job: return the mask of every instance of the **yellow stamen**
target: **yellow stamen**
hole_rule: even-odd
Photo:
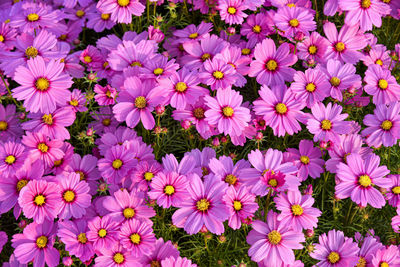
[[[254,33],[260,33],[261,31],[262,30],[260,25],[255,25],[252,29]]]
[[[31,46],[29,47],[25,50],[25,53],[28,59],[33,58],[34,58],[38,55],[38,51],[35,47]]]
[[[225,179],[224,179],[226,183],[231,184],[229,185],[233,185],[237,182],[237,178],[236,176],[232,174],[227,174],[229,175],[226,175]]]
[[[126,219],[129,219],[134,217],[135,215],[135,210],[131,208],[127,207],[129,208],[126,208],[123,210],[123,214]]]
[[[85,233],[80,233],[77,238],[79,242],[83,244],[87,243],[87,238]]]
[[[234,15],[236,12],[237,11],[236,8],[232,7],[229,7],[227,11],[228,11],[229,14]]]
[[[17,187],[17,188],[18,193],[21,189],[27,185],[29,181],[25,179],[20,179],[22,180],[19,180],[16,187]]]
[[[170,195],[174,194],[175,192],[175,188],[173,186],[169,185],[167,185],[166,187],[165,185],[164,192],[165,194]]]
[[[390,130],[392,128],[393,124],[391,121],[387,120],[383,121],[381,124],[381,128],[385,130]]]
[[[296,19],[291,19],[289,22],[290,26],[294,27],[298,27],[299,25],[299,21]]]
[[[309,92],[314,92],[316,89],[316,87],[314,83],[308,83],[306,86],[306,90]]]
[[[16,160],[15,156],[14,155],[10,155],[5,158],[5,162],[10,165],[12,165]]]
[[[269,60],[267,61],[266,66],[267,70],[271,71],[275,71],[277,69],[278,65],[278,63],[274,60],[270,59],[272,60]]]
[[[365,9],[369,8],[371,5],[371,1],[369,0],[362,0],[361,3],[361,7]]]
[[[84,61],[87,63],[91,63],[92,62],[92,58],[88,55],[86,56],[84,56]]]
[[[147,105],[147,101],[145,97],[143,96],[138,96],[140,97],[136,97],[135,102],[135,107],[139,109],[142,109],[146,107]]]
[[[44,143],[39,143],[37,148],[43,153],[47,153],[48,152],[48,148],[50,148]]]
[[[151,181],[154,176],[154,174],[150,172],[145,172],[144,175],[144,179],[147,181]]]
[[[315,45],[311,45],[310,47],[309,45],[308,52],[312,55],[316,54],[318,49],[317,48]]]
[[[337,44],[336,42],[335,48],[337,52],[343,52],[341,51],[345,50],[346,47],[344,43],[342,42],[338,42]]]
[[[292,205],[291,208],[292,214],[296,216],[299,216],[303,214],[303,209],[300,205],[296,204],[297,205]]]
[[[321,128],[324,130],[330,130],[332,128],[332,124],[330,120],[325,119],[325,121],[324,119],[321,123]]]
[[[275,179],[271,179],[268,181],[268,185],[273,186],[271,187],[276,187],[278,184],[277,180]]]
[[[227,117],[232,117],[234,113],[234,111],[232,107],[227,106],[223,108],[222,111],[224,116]]]
[[[395,194],[400,194],[400,186],[397,186],[392,188],[392,192]]]
[[[310,160],[311,159],[307,156],[304,156],[304,155],[300,157],[300,161],[304,164],[306,165],[309,164]]]
[[[268,239],[271,244],[275,245],[279,244],[282,238],[280,233],[278,231],[274,230],[272,231],[268,234]]]
[[[33,22],[39,20],[39,18],[38,14],[34,13],[30,13],[32,14],[28,14],[27,18],[29,22],[30,21]]]
[[[275,110],[280,114],[285,114],[287,111],[288,110],[286,105],[282,103],[278,103],[275,107]]]
[[[388,87],[388,82],[384,79],[380,79],[378,82],[378,87],[383,90],[386,90]]]
[[[102,230],[101,228],[98,232],[98,236],[101,238],[104,238],[107,234],[107,230],[102,228]]]
[[[118,264],[120,264],[124,262],[125,260],[125,259],[122,253],[116,253],[113,257],[114,262]],[[121,0],[117,1],[119,2]]]
[[[361,186],[365,187],[365,188],[370,186],[372,183],[372,182],[369,176],[367,175],[362,175],[360,176],[358,181]]]
[[[236,199],[233,203],[234,210],[239,211],[242,209],[242,203],[240,201],[236,201]]]
[[[42,117],[42,121],[46,124],[51,125],[53,124],[53,118],[51,114],[44,114]]]
[[[36,89],[40,91],[44,91],[48,90],[48,89],[50,85],[49,81],[45,78],[41,77],[43,78],[38,78],[35,83]]]
[[[214,78],[218,79],[218,80],[223,78],[224,76],[224,74],[220,71],[214,71],[213,74]]]
[[[44,248],[46,247],[48,242],[48,238],[45,236],[41,236],[36,239],[36,244],[38,248]]]
[[[328,261],[331,263],[337,263],[340,259],[340,257],[338,253],[336,252],[331,252],[328,256]]]
[[[186,91],[188,87],[187,87],[186,83],[182,82],[178,82],[175,87],[176,91],[181,92],[181,93]]]
[[[0,121],[0,131],[4,131],[7,130],[8,126],[8,123],[5,121]]]
[[[331,85],[335,87],[339,86],[341,82],[341,80],[337,77],[332,77],[330,80]]]
[[[75,199],[75,193],[72,191],[70,190],[66,190],[68,191],[65,191],[63,195],[63,199],[68,203],[70,203],[74,201]]]
[[[122,7],[125,7],[129,5],[130,1],[131,0],[118,0],[118,5]]]
[[[76,12],[76,16],[80,18],[84,16],[85,14],[86,13],[82,10],[77,10]]]
[[[138,245],[139,243],[140,245],[141,238],[139,234],[135,233],[131,235],[130,238],[131,242]]]
[[[164,70],[161,68],[158,68],[154,69],[153,73],[156,75],[160,75],[163,74]]]
[[[105,14],[101,14],[101,19],[104,20],[109,20],[110,16],[110,14],[109,14],[103,13]]]
[[[211,58],[211,55],[208,53],[204,53],[206,54],[203,54],[201,58],[203,62],[206,61],[206,60]]]
[[[189,35],[190,40],[191,39],[196,39],[198,37],[198,33],[196,32]]]
[[[35,195],[34,202],[37,206],[43,206],[41,205],[45,204],[45,197],[43,195],[40,194],[36,196]]]
[[[196,206],[198,210],[203,212],[208,210],[210,205],[210,202],[206,199],[204,198],[202,199],[198,201],[197,200]]]
[[[123,163],[120,159],[115,159],[112,163],[112,167],[115,169],[120,169],[122,167]]]

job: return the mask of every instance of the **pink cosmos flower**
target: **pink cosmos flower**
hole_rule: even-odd
[[[282,192],[278,196],[273,199],[276,204],[276,208],[281,212],[278,217],[279,221],[284,224],[289,225],[296,231],[301,231],[304,229],[312,229],[317,227],[318,217],[323,213],[318,209],[312,207],[314,200],[311,195],[301,195],[300,191],[296,190],[294,191],[288,190],[286,194]]]
[[[309,253],[311,257],[319,261],[317,265],[323,267],[344,266],[354,266],[358,263],[358,259],[357,255],[359,251],[359,249],[356,243],[354,243],[352,238],[345,237],[343,231],[332,230],[327,233],[329,234],[324,233],[319,236],[319,243],[315,244],[315,248],[313,252]]]
[[[263,41],[266,37],[267,36],[273,32],[273,30],[268,21],[268,14],[262,13],[256,13],[258,14],[253,14],[249,15],[245,22],[242,26],[240,30],[240,34],[244,36],[249,40],[256,40],[259,42]]]
[[[314,104],[318,102],[322,102],[325,98],[329,96],[330,90],[330,85],[328,80],[324,73],[317,69],[307,69],[304,73],[300,71],[297,71],[294,76],[294,82],[291,84],[290,89],[295,95],[295,98],[301,100],[305,102],[308,108],[311,108]]]
[[[376,239],[372,236],[367,236],[362,240],[362,244],[358,255],[359,259],[358,264],[362,264],[364,263],[367,267],[370,263],[372,266],[372,259],[376,252],[384,246]]]
[[[222,60],[217,58],[213,58],[212,60],[206,60],[203,65],[205,70],[199,74],[199,78],[201,79],[204,84],[210,85],[211,90],[223,89],[230,88],[235,82],[237,78],[236,75],[236,71],[233,67]]]
[[[152,264],[157,266],[157,264],[161,265],[161,261],[167,258],[172,257],[177,258],[179,255],[179,251],[172,245],[171,241],[167,240],[169,241],[164,242],[163,238],[160,238],[156,240],[154,249],[151,254],[147,255],[145,254],[141,257],[140,262],[145,265],[147,264],[151,265]]]
[[[383,249],[378,250],[372,259],[372,265],[374,266],[378,266],[378,264],[381,266],[386,264],[386,266],[395,266],[400,265],[400,252],[398,247],[393,245],[390,245],[392,246],[381,248]]]
[[[221,156],[219,159],[213,158],[209,160],[208,167],[215,176],[226,183],[227,185],[231,185],[238,189],[243,184],[241,178],[246,175],[242,170],[250,167],[250,164],[246,160],[242,159],[234,164],[232,158],[225,156]]]
[[[64,64],[51,59],[47,64],[42,57],[38,56],[27,61],[27,67],[21,66],[16,69],[15,76],[15,81],[22,85],[13,89],[13,96],[18,100],[24,100],[24,106],[27,111],[34,112],[50,113],[56,110],[56,106],[63,106],[65,99],[69,97],[68,89],[73,83],[70,76],[62,73]]]
[[[169,78],[172,74],[176,72],[179,67],[179,66],[176,62],[175,64],[175,59],[168,60],[168,57],[165,56],[160,54],[155,54],[143,67],[139,69],[140,73],[140,78],[157,80]]]
[[[69,106],[75,113],[78,112],[84,112],[88,110],[88,109],[86,106],[86,95],[83,93],[78,89],[74,89],[70,94],[69,98],[67,100],[67,106]]]
[[[20,125],[16,110],[16,106],[11,104],[10,104],[5,107],[2,105],[0,105],[0,141],[6,142],[14,139],[18,139],[22,136],[24,131],[23,130]]]
[[[179,209],[172,215],[172,220],[173,224],[180,228],[184,228],[185,231],[191,235],[199,232],[204,225],[211,233],[219,235],[224,232],[224,227],[223,223],[229,216],[228,208],[223,201],[222,198],[224,194],[224,184],[219,180],[213,176],[203,182],[197,174],[192,174],[188,179],[190,182],[187,188],[190,195],[181,205]]]
[[[142,14],[145,9],[145,7],[140,1],[136,0],[102,0],[97,3],[97,9],[102,13],[107,14],[111,14],[111,20],[117,23],[123,23],[130,24],[132,21],[132,15],[139,16]]]
[[[211,32],[213,25],[212,23],[207,23],[203,21],[197,26],[193,24],[191,24],[180,30],[175,30],[173,33],[174,36],[179,37],[179,41],[183,43],[190,41],[203,39],[203,38],[207,37],[209,32]]]
[[[255,48],[254,54],[255,60],[251,62],[250,66],[249,77],[256,77],[258,83],[268,86],[277,85],[282,85],[286,81],[292,81],[295,70],[289,67],[297,62],[297,56],[290,53],[290,48],[288,43],[281,44],[277,50],[275,44],[272,39],[265,39],[262,43],[258,43]]]
[[[374,46],[376,47],[369,49],[368,54],[364,56],[362,60],[364,64],[364,65],[369,66],[375,64],[379,65],[383,68],[388,70],[391,65],[392,60],[389,54],[390,51],[387,50],[385,46],[379,45]]]
[[[364,81],[368,84],[365,85],[364,89],[368,94],[373,96],[373,104],[388,104],[391,102],[397,102],[400,98],[400,86],[397,82],[395,78],[391,75],[391,71],[383,69],[378,65],[370,65],[365,73]]]
[[[118,243],[115,246],[110,249],[108,249],[102,250],[102,252],[101,256],[96,257],[95,261],[95,265],[98,267],[121,267],[140,266],[140,263],[136,260],[139,260],[130,251],[124,248]]]
[[[163,98],[162,94],[157,94],[156,91],[151,91],[154,87],[154,82],[151,80],[142,81],[136,77],[130,77],[125,80],[124,85],[125,89],[119,93],[118,99],[118,103],[113,107],[113,111],[117,120],[120,121],[126,121],[129,127],[134,128],[138,124],[140,120],[145,128],[146,129],[150,130],[154,128],[155,122],[153,115],[151,113],[154,109],[155,106],[162,102]]]
[[[117,95],[117,90],[109,85],[107,85],[104,87],[98,84],[97,83],[94,87],[94,92],[96,93],[95,98],[99,105],[112,105],[115,103],[115,99]]]
[[[3,249],[4,245],[8,242],[8,238],[7,234],[3,231],[0,231],[0,254]]]
[[[0,36],[2,36],[0,44],[0,51],[9,51],[13,49],[14,48],[17,35],[17,30],[9,26],[9,24],[3,23],[1,23],[0,26]]]
[[[106,251],[110,250],[118,244],[118,237],[119,233],[118,230],[120,225],[109,216],[105,216],[101,218],[98,216],[88,222],[88,227],[89,229],[86,234],[87,239],[92,242],[94,250],[100,250],[104,253]]]
[[[204,115],[207,122],[212,125],[216,125],[220,133],[222,133],[236,136],[241,134],[241,131],[247,126],[251,118],[249,109],[241,106],[243,98],[238,92],[228,88],[224,90],[217,90],[216,98],[206,95],[205,100],[206,104],[210,109],[205,112]]]
[[[97,32],[102,32],[106,29],[111,29],[116,23],[110,19],[111,15],[110,13],[101,13],[98,9],[94,9],[93,12],[88,13],[87,18],[88,18],[87,27]]]
[[[51,140],[46,136],[41,133],[36,133],[26,132],[26,135],[22,137],[22,142],[26,147],[30,149],[30,156],[35,159],[40,159],[44,164],[45,168],[53,166],[55,161],[60,160],[64,156],[64,152],[61,149],[64,143],[60,140],[55,139]]]
[[[61,241],[65,244],[65,249],[70,253],[68,254],[73,255],[80,259],[83,262],[90,260],[94,256],[95,252],[93,248],[92,242],[88,241],[87,235],[88,229],[88,222],[84,219],[81,219],[72,221],[66,220],[59,222],[57,235]]]
[[[384,104],[380,104],[376,105],[376,109],[374,110],[374,114],[367,114],[364,118],[363,122],[367,127],[362,131],[362,135],[366,138],[366,142],[369,146],[380,147],[382,144],[386,147],[390,147],[396,144],[398,139],[400,139],[400,102],[393,102],[388,105]]]
[[[320,141],[331,141],[338,142],[339,138],[339,134],[348,134],[351,130],[351,126],[349,121],[344,121],[348,116],[348,114],[341,114],[342,110],[341,106],[336,104],[332,105],[331,101],[326,107],[323,103],[319,102],[314,105],[311,109],[313,117],[307,120],[307,129],[314,135],[313,142]]]
[[[386,198],[388,201],[389,205],[393,206],[394,207],[400,207],[400,175],[389,175],[386,177],[392,180],[391,186],[387,192],[386,193]]]
[[[325,38],[321,36],[318,32],[314,31],[301,42],[297,44],[298,53],[297,54],[300,59],[306,60],[311,59],[322,63],[326,62],[326,53],[329,46],[329,41]]]
[[[254,111],[256,115],[262,116],[268,126],[272,128],[275,136],[283,136],[286,134],[292,135],[302,129],[298,121],[305,117],[301,111],[304,108],[305,104],[302,100],[296,100],[294,95],[291,90],[284,85],[279,86],[275,86],[271,89],[264,85],[259,92],[261,99],[254,101]]]
[[[219,0],[218,3],[219,14],[220,14],[222,20],[231,25],[234,24],[242,24],[243,20],[243,19],[247,17],[247,14],[243,12],[247,7],[244,2],[245,1],[239,0]]]
[[[168,172],[164,173],[160,171],[152,180],[151,185],[150,183],[151,190],[148,194],[149,198],[157,200],[158,205],[164,208],[168,208],[172,206],[179,207],[182,202],[189,196],[186,189],[188,185],[188,180],[187,182],[186,176],[180,175],[175,172]]]
[[[383,177],[390,173],[386,166],[379,166],[380,162],[380,158],[374,154],[370,154],[364,159],[358,154],[350,154],[347,158],[347,163],[339,163],[337,170],[337,177],[341,182],[335,186],[335,194],[340,200],[351,196],[351,200],[365,208],[368,204],[375,208],[381,208],[386,204],[385,200],[380,191],[371,185],[375,185],[386,189],[390,187],[392,183],[391,179],[385,178]]]
[[[165,266],[184,267],[196,267],[199,265],[193,264],[191,260],[186,258],[186,257],[183,258],[179,256],[175,257],[171,256],[161,261],[161,266]]]
[[[19,170],[22,168],[28,156],[28,153],[23,145],[19,143],[12,142],[0,143],[0,173],[5,176],[11,176],[15,174]]]
[[[313,14],[307,9],[297,6],[292,7],[286,6],[282,6],[284,7],[278,9],[274,17],[275,26],[283,33],[279,32],[279,33],[288,38],[293,38],[297,33],[301,33],[309,37],[309,32],[316,30],[316,22],[313,20],[314,18]]]
[[[325,2],[323,13],[327,16],[331,16],[335,15],[339,8],[339,0],[327,0],[326,4]]]
[[[345,24],[342,28],[338,34],[337,28],[334,23],[326,22],[324,25],[324,31],[330,43],[325,56],[327,60],[332,59],[338,60],[342,62],[354,64],[358,62],[362,57],[362,53],[358,51],[363,49],[367,44],[367,40],[363,34],[359,33],[359,29],[358,25],[350,26]]]
[[[46,265],[50,267],[56,267],[59,263],[60,254],[58,250],[53,247],[55,240],[55,236],[57,228],[57,224],[54,224],[52,220],[44,220],[42,224],[35,221],[26,226],[22,234],[14,234],[12,241],[12,245],[14,248],[14,254],[19,263],[17,266],[22,266],[19,264],[27,264],[33,260],[33,267],[44,267]]]
[[[122,224],[119,235],[121,245],[132,253],[135,257],[139,258],[145,254],[150,254],[154,248],[154,244],[156,240],[153,230],[150,225],[145,222],[133,219]]]
[[[140,162],[139,162],[134,171],[132,174],[132,187],[130,188],[136,187],[140,189],[142,191],[147,191],[154,176],[155,176],[162,170],[162,166],[156,161],[142,161]]]
[[[52,182],[48,182],[44,180],[31,180],[28,184],[21,189],[19,197],[18,202],[22,209],[24,213],[25,217],[34,219],[34,221],[40,224],[44,222],[46,218],[47,219],[52,220],[57,217],[61,206],[60,189],[58,185]]]
[[[228,207],[230,215],[228,221],[228,226],[235,230],[241,228],[241,223],[245,220],[253,217],[258,208],[258,205],[255,199],[256,197],[254,194],[250,193],[246,186],[242,186],[237,189],[233,188],[235,187],[230,187],[227,189],[223,198],[224,201]]]
[[[397,210],[397,215],[393,217],[392,218],[391,224],[392,228],[396,233],[400,233],[400,207],[398,207]]]
[[[377,27],[381,27],[382,22],[381,18],[389,14],[390,12],[390,7],[386,4],[378,0],[338,0],[340,9],[344,11],[347,11],[345,19],[345,24],[352,26],[360,23],[361,30],[366,31],[372,31],[373,25]]]
[[[84,181],[80,181],[80,175],[75,173],[71,173],[67,176],[63,176],[59,178],[58,183],[60,189],[60,193],[62,201],[59,214],[59,218],[63,219],[76,218],[81,218],[86,212],[86,208],[90,207],[91,201],[91,196],[89,193],[89,188],[88,184]]]
[[[96,46],[88,45],[80,54],[79,58],[82,64],[86,65],[86,68],[91,71],[97,68],[101,65],[102,65],[102,56],[100,50],[95,47]]]
[[[288,152],[284,154],[286,161],[293,162],[298,169],[298,176],[301,181],[305,181],[310,175],[314,179],[319,177],[324,171],[323,167],[325,162],[321,159],[322,155],[321,151],[318,147],[314,147],[313,141],[302,139],[299,144],[299,149],[289,148],[287,150]]]
[[[278,214],[270,210],[267,216],[267,223],[257,220],[252,223],[252,229],[249,233],[246,239],[251,246],[248,252],[248,254],[254,262],[260,262],[267,259],[268,266],[280,266],[284,263],[289,264],[293,264],[295,260],[293,249],[302,249],[303,245],[300,243],[305,241],[303,233],[294,230],[287,224],[282,223],[277,220]]]

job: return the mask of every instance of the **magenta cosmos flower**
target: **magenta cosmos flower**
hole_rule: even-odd
[[[64,64],[58,61],[52,60],[46,63],[42,57],[38,56],[27,61],[27,67],[21,66],[16,69],[15,76],[15,81],[22,85],[13,89],[13,96],[18,100],[24,100],[24,106],[27,111],[34,112],[50,113],[54,111],[57,106],[65,106],[65,101],[69,96],[68,88],[73,84],[71,77],[68,75],[63,73]]]
[[[286,6],[278,9],[274,17],[274,21],[277,28],[282,31],[282,35],[288,38],[293,38],[297,33],[301,33],[308,36],[310,31],[314,31],[316,28],[316,23],[313,19],[314,17],[310,10],[302,7],[294,6],[292,7]]]
[[[388,15],[391,11],[388,5],[378,0],[338,0],[340,9],[347,12],[345,19],[345,23],[351,26],[360,23],[360,26],[363,31],[369,31],[373,29],[373,25],[377,27],[381,27],[382,23],[381,17]]]
[[[98,84],[97,83],[94,87],[94,92],[96,93],[95,97],[94,97],[98,104],[101,105],[112,105],[116,102],[115,101],[117,94],[117,90],[109,85],[104,86],[104,87]]]
[[[297,46],[298,52],[297,54],[300,59],[307,60],[316,60],[314,61],[319,62],[323,63],[327,61],[325,55],[329,45],[329,41],[325,38],[320,35],[319,33],[314,31],[315,32],[312,32],[310,36],[305,38],[303,41],[298,43]]]
[[[59,186],[62,200],[60,209],[59,218],[63,219],[76,218],[80,218],[86,214],[86,210],[91,204],[91,196],[89,193],[89,185],[84,181],[80,181],[80,175],[76,173],[70,173],[69,175],[60,177],[58,181]]]
[[[310,256],[315,259],[319,260],[318,266],[323,267],[346,266],[353,266],[357,265],[358,261],[358,256],[359,249],[356,243],[354,243],[352,238],[345,237],[343,231],[330,230],[328,234],[324,233],[319,236],[319,243],[315,245],[314,251],[310,253]]]
[[[291,91],[295,94],[295,98],[305,102],[308,108],[311,108],[314,104],[318,102],[322,102],[325,98],[329,96],[331,86],[327,78],[324,73],[317,69],[307,69],[304,73],[300,71],[297,71],[294,76],[294,81],[290,87]]]
[[[271,91],[267,86],[262,86],[259,92],[261,99],[254,101],[254,111],[256,115],[262,116],[267,125],[272,128],[275,136],[283,136],[286,134],[292,135],[300,131],[301,127],[298,121],[304,115],[301,111],[305,105],[303,101],[295,99],[293,92],[284,85],[273,87]]]
[[[363,122],[367,127],[362,131],[362,135],[366,138],[366,142],[369,146],[380,147],[382,144],[386,147],[390,147],[396,144],[398,139],[400,139],[400,102],[393,102],[388,105],[382,104],[377,105],[375,111],[374,109],[374,114],[367,114],[364,118]]]
[[[332,105],[331,101],[325,108],[324,103],[320,102],[314,105],[311,110],[313,117],[307,120],[307,128],[314,136],[313,141],[332,141],[337,142],[339,139],[339,134],[346,134],[350,133],[351,129],[351,122],[347,121],[343,121],[348,117],[348,114],[341,114],[342,110],[341,106],[336,104]]]
[[[12,241],[12,246],[15,248],[14,253],[15,256],[20,264],[27,264],[33,260],[33,267],[44,267],[46,263],[48,267],[53,267],[58,266],[60,255],[57,249],[53,247],[55,240],[55,234],[58,226],[51,220],[44,220],[42,224],[35,222],[33,222],[26,226],[22,234],[14,234]]]
[[[10,104],[5,107],[2,105],[0,105],[0,141],[7,142],[5,141],[10,141],[17,138],[19,139],[22,135],[24,131],[23,130],[20,126],[19,118],[18,118],[16,110],[16,106]]]
[[[363,237],[362,243],[358,256],[359,258],[358,262],[358,266],[369,266],[373,266],[372,263],[372,259],[376,252],[384,246],[376,239],[372,236],[368,236],[364,238]]]
[[[175,257],[171,256],[161,261],[161,266],[165,266],[184,267],[196,267],[199,265],[193,264],[191,260],[186,258],[186,257],[183,258],[179,256]]]
[[[115,246],[110,249],[106,249],[101,251],[101,255],[95,258],[95,266],[100,267],[123,267],[140,266],[140,264],[137,260],[137,257],[136,257],[128,250],[124,248],[118,243]]]
[[[57,184],[52,182],[48,182],[44,180],[31,180],[26,186],[21,189],[19,197],[18,202],[22,209],[25,217],[29,218],[33,218],[34,222],[41,223],[46,219],[52,220],[57,217],[60,210],[61,204],[60,189]]]
[[[164,242],[163,238],[160,238],[155,241],[155,246],[151,253],[151,254],[146,255],[145,253],[139,260],[143,265],[147,266],[152,264],[155,266],[160,265],[162,260],[163,260],[169,257],[173,257],[175,258],[179,256],[179,252],[173,245],[169,240],[165,242]]]
[[[219,235],[224,232],[224,227],[223,223],[229,216],[229,211],[222,199],[225,189],[225,184],[213,176],[203,182],[197,174],[192,174],[190,178],[189,177],[190,182],[187,188],[190,195],[181,205],[180,209],[175,212],[172,217],[173,224],[180,228],[184,228],[185,231],[191,235],[199,232],[204,225],[211,233]]]
[[[93,247],[92,242],[88,241],[86,234],[87,234],[88,228],[87,226],[88,224],[86,219],[73,220],[75,221],[64,220],[58,224],[59,228],[57,234],[61,241],[65,244],[65,248],[69,253],[69,254],[77,257],[83,262],[90,260],[95,254]]]
[[[249,74],[250,77],[256,77],[257,82],[263,85],[282,85],[286,81],[292,81],[295,70],[289,67],[297,62],[297,55],[291,54],[289,44],[287,43],[281,44],[277,50],[275,44],[272,39],[265,39],[262,43],[258,43],[255,48],[254,52],[255,60],[251,62]]]
[[[269,263],[268,266],[281,266],[283,263],[288,264],[293,264],[295,260],[293,249],[302,249],[303,245],[300,243],[306,241],[302,232],[294,231],[290,226],[290,225],[279,222],[277,218],[278,214],[270,210],[267,217],[267,223],[257,220],[252,223],[252,229],[249,233],[246,239],[251,246],[248,252],[248,254],[254,262],[260,262],[266,259]]]
[[[115,221],[109,216],[105,216],[101,218],[98,216],[88,222],[88,227],[89,229],[86,235],[88,240],[92,243],[95,250],[102,250],[103,252],[111,249],[118,244],[118,239],[119,241],[118,234],[119,234],[118,229],[120,228],[119,224]]]
[[[386,199],[387,199],[389,204],[394,207],[400,207],[400,175],[389,175],[386,177],[392,180],[392,184],[388,191],[386,193]]]
[[[240,30],[240,34],[244,36],[249,40],[255,40],[259,42],[263,41],[266,37],[266,36],[270,34],[274,31],[273,30],[271,26],[272,22],[272,18],[268,17],[268,13],[259,13],[255,14],[252,14],[247,18],[245,23],[242,26]]]
[[[119,233],[120,243],[123,247],[130,251],[136,257],[140,257],[145,254],[150,254],[154,248],[155,243],[156,239],[151,226],[145,222],[134,219],[127,221],[122,225]]]
[[[139,16],[142,14],[145,9],[145,7],[140,1],[136,0],[102,0],[97,3],[97,8],[101,13],[106,14],[111,14],[111,20],[117,23],[124,23],[128,24],[132,22],[132,15]]]
[[[242,159],[234,164],[232,158],[226,156],[222,156],[218,159],[214,158],[210,159],[208,165],[208,169],[218,178],[223,181],[228,185],[233,185],[237,190],[243,184],[241,178],[247,174],[241,170],[251,167],[250,165],[246,160]]]
[[[203,65],[205,70],[199,74],[199,78],[201,79],[203,83],[209,85],[212,91],[213,90],[230,88],[235,82],[237,78],[235,69],[224,61],[215,57],[211,60],[206,60]]]
[[[154,82],[151,80],[147,80],[143,82],[138,77],[128,77],[124,83],[125,90],[120,92],[118,98],[118,103],[113,107],[113,111],[117,120],[121,122],[125,120],[129,127],[133,128],[141,121],[144,127],[149,130],[153,129],[155,122],[153,115],[151,113],[154,109],[154,107],[162,102],[163,98],[162,94],[157,94],[152,90],[154,87]]]
[[[368,94],[373,96],[373,104],[386,104],[400,100],[400,87],[397,82],[395,78],[391,75],[391,71],[383,69],[378,65],[370,65],[366,71],[364,80],[367,84],[365,85],[364,89]]]
[[[310,195],[301,195],[300,191],[296,190],[294,191],[288,190],[287,194],[282,192],[278,196],[273,199],[276,204],[276,208],[281,212],[278,217],[278,219],[281,223],[289,225],[296,231],[301,231],[304,229],[312,229],[317,227],[318,218],[322,213],[319,209],[311,207],[314,203],[314,198]]]
[[[240,186],[237,190],[233,187],[229,187],[226,191],[223,199],[227,206],[228,206],[230,215],[228,221],[228,226],[235,230],[241,228],[241,225],[244,220],[252,218],[254,214],[258,209],[258,205],[255,199],[256,197],[254,194],[250,193],[246,186]]]
[[[400,252],[398,247],[393,245],[390,245],[392,246],[382,248],[376,252],[372,259],[372,265],[375,266],[384,266],[382,267],[391,266],[400,266]]]
[[[245,1],[237,0],[219,0],[218,3],[219,14],[220,14],[222,20],[231,25],[234,24],[242,24],[243,20],[243,19],[247,17],[247,14],[243,12],[244,10],[248,8],[245,3]]]
[[[206,121],[212,125],[216,125],[220,133],[222,133],[237,136],[241,134],[245,127],[247,127],[249,122],[251,118],[249,109],[241,106],[243,98],[238,92],[229,88],[222,90],[217,90],[216,99],[208,95],[205,96],[205,100],[207,105],[210,109],[204,113]]]
[[[175,172],[168,172],[164,173],[160,171],[152,180],[151,185],[151,190],[148,194],[149,198],[157,200],[158,205],[164,208],[168,208],[172,206],[177,207],[181,204],[188,195],[186,188],[188,184],[186,177]]]
[[[358,154],[351,154],[346,158],[347,163],[339,163],[337,170],[337,178],[341,181],[335,187],[335,195],[340,199],[350,197],[352,201],[364,207],[368,204],[375,208],[381,208],[387,203],[379,190],[374,187],[375,186],[387,189],[391,187],[392,181],[393,180],[383,177],[390,173],[386,166],[379,166],[380,162],[380,157],[374,154],[370,154],[364,159]]]
[[[251,188],[251,192],[259,196],[264,196],[273,191],[282,191],[288,189],[295,190],[300,184],[297,177],[294,176],[298,169],[291,162],[283,163],[283,155],[281,151],[270,148],[266,152],[264,156],[259,149],[252,151],[247,157],[254,168],[243,170],[248,175],[243,178],[244,185]]]
[[[5,176],[10,176],[15,174],[18,170],[22,168],[28,156],[28,153],[23,145],[19,143],[12,142],[0,143],[0,172]]]

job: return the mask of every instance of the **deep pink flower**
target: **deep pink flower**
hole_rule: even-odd
[[[325,55],[329,45],[329,41],[325,38],[321,36],[318,32],[314,31],[309,37],[305,37],[305,39],[301,42],[297,44],[298,53],[297,54],[300,59],[306,60],[310,59],[323,63],[327,60]]]
[[[231,25],[234,24],[242,24],[243,20],[243,19],[247,17],[247,14],[243,12],[247,7],[244,2],[245,1],[239,0],[219,0],[218,3],[219,14],[220,14],[222,20]]]
[[[10,141],[14,139],[18,139],[22,136],[24,131],[23,130],[20,125],[19,119],[18,118],[18,114],[16,111],[16,106],[11,104],[10,104],[5,107],[4,106],[0,104],[0,141]]]
[[[236,75],[236,70],[232,66],[228,64],[224,61],[215,57],[211,60],[206,60],[203,64],[204,69],[203,72],[200,72],[199,77],[203,83],[209,85],[212,91],[223,89],[230,88],[235,82],[237,78]]]
[[[145,254],[150,254],[154,247],[156,239],[152,229],[150,225],[143,221],[136,220],[135,218],[131,220],[127,221],[121,225],[121,228],[119,233],[120,243],[123,247],[130,251],[135,257],[139,258]]]
[[[118,243],[115,246],[110,249],[108,249],[102,250],[102,252],[101,256],[96,257],[95,261],[95,265],[98,267],[123,267],[140,266],[140,263],[136,260],[139,260],[130,251],[124,248]]]
[[[400,265],[400,252],[398,247],[393,245],[390,245],[392,246],[382,248],[376,252],[372,259],[372,265],[375,266],[383,266],[387,265],[385,266],[396,266]]]
[[[211,172],[218,178],[223,181],[228,185],[233,185],[237,190],[243,184],[241,178],[247,174],[241,170],[251,167],[250,165],[246,160],[242,159],[234,164],[232,158],[226,156],[222,156],[219,158],[213,158],[209,160],[208,167]]]
[[[98,216],[88,222],[88,227],[89,229],[86,234],[88,241],[92,242],[94,250],[101,250],[104,254],[104,252],[109,250],[116,246],[118,243],[119,238],[119,234],[118,229],[120,228],[119,224],[115,221],[109,216],[105,216],[101,218]]]
[[[161,264],[161,261],[167,258],[172,257],[177,258],[179,255],[179,251],[172,245],[171,241],[167,240],[169,241],[164,242],[163,238],[160,238],[156,240],[154,249],[151,254],[147,255],[146,254],[141,257],[140,262],[143,264],[149,264],[149,265],[153,264],[157,266],[157,264]]]
[[[11,176],[15,174],[19,170],[22,168],[28,156],[28,152],[26,150],[25,146],[19,143],[12,142],[0,143],[0,171],[2,175],[7,176]]]
[[[184,267],[196,267],[199,265],[193,264],[191,260],[186,258],[186,257],[183,258],[179,256],[175,257],[171,256],[171,257],[166,258],[161,261],[161,266],[165,266]]]
[[[267,35],[271,34],[274,30],[271,26],[272,18],[268,15],[272,13],[256,13],[258,14],[253,14],[249,15],[245,22],[242,26],[240,30],[240,34],[244,36],[249,40],[256,40],[260,42],[265,39]]]
[[[400,207],[400,175],[389,175],[386,177],[392,180],[391,186],[386,193],[386,199],[387,199],[389,204],[394,207]]]
[[[132,21],[132,15],[141,16],[144,10],[145,10],[145,6],[141,2],[137,0],[102,0],[97,3],[97,8],[101,13],[110,14],[111,16],[111,20],[117,23],[123,23],[130,24]]]
[[[115,99],[117,95],[117,93],[116,89],[107,84],[105,87],[100,86],[102,85],[96,84],[94,87],[94,92],[96,93],[95,98],[99,105],[112,105],[115,103]]]
[[[316,28],[316,22],[314,21],[314,17],[310,10],[302,7],[296,6],[284,6],[278,9],[274,17],[274,21],[276,26],[280,31],[277,32],[288,38],[293,38],[297,33],[301,33],[308,36],[310,31],[314,31]]]

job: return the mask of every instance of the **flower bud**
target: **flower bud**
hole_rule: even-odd
[[[71,257],[63,257],[62,261],[64,266],[71,266],[73,263],[73,261]]]

